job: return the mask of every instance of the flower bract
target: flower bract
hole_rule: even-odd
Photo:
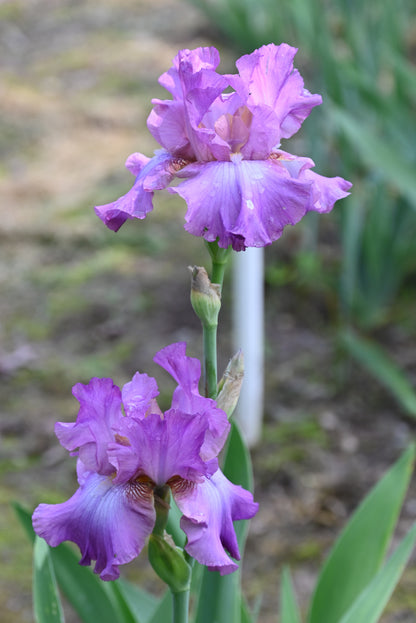
[[[126,166],[136,178],[132,190],[114,202],[94,208],[97,214],[111,230],[117,231],[127,219],[136,218],[143,219],[153,208],[153,192],[168,187],[170,192],[179,194],[187,203],[185,230],[208,241],[217,241],[220,247],[232,246],[237,251],[250,247],[263,247],[278,239],[287,224],[295,225],[308,211],[329,212],[336,201],[347,195],[352,184],[340,177],[326,178],[311,170],[315,165],[311,159],[290,154],[280,149],[280,142],[296,133],[313,108],[321,103],[321,96],[305,90],[302,76],[292,65],[297,49],[283,43],[266,45],[236,61],[238,74],[222,75],[216,71],[220,61],[219,52],[212,47],[180,51],[174,60],[172,68],[160,77],[159,82],[173,97],[168,100],[155,99],[148,121],[148,129],[162,147],[151,159],[137,152],[127,159]],[[169,186],[175,177],[183,181],[174,187]]]
[[[68,539],[78,545],[82,555],[81,564],[88,565],[94,560],[96,573],[104,580],[113,580],[119,576],[119,566],[137,557],[154,527],[156,518],[155,499],[160,491],[168,486],[182,514],[181,526],[187,537],[186,551],[203,565],[222,574],[234,571],[238,566],[227,554],[238,560],[240,555],[232,521],[253,517],[258,508],[250,492],[229,482],[219,468],[217,456],[224,444],[230,427],[225,413],[219,409],[214,401],[199,395],[200,364],[198,360],[186,356],[186,343],[177,343],[162,349],[154,360],[171,374],[177,383],[170,408],[163,413],[157,403],[158,388],[155,379],[139,373],[120,390],[110,379],[93,378],[88,385],[76,384],[72,392],[81,405],[75,423],[57,423],[54,430],[60,442],[77,460],[78,489],[70,499],[60,504],[39,504],[33,515],[33,525],[36,533],[54,547]]]

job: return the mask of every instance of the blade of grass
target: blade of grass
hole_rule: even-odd
[[[416,417],[416,392],[403,372],[400,368],[387,354],[380,346],[369,340],[359,336],[350,329],[344,329],[340,334],[340,339],[342,344],[352,356],[372,374],[396,399],[409,416]]]

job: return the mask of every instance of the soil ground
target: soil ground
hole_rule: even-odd
[[[172,341],[187,340],[189,354],[201,356],[199,325],[190,308],[188,264],[208,264],[202,243],[182,231],[184,207],[179,198],[160,193],[153,213],[143,222],[130,222],[115,236],[96,219],[92,206],[110,201],[128,190],[131,178],[122,166],[126,156],[137,150],[150,155],[156,147],[145,126],[153,97],[164,97],[157,80],[180,48],[208,45],[215,34],[193,7],[178,0],[111,0],[91,1],[17,0],[0,4],[0,54],[2,61],[0,140],[0,414],[1,453],[0,490],[0,609],[3,623],[31,622],[31,551],[9,505],[14,498],[31,508],[41,501],[62,501],[72,494],[75,484],[74,465],[52,435],[55,420],[73,420],[77,406],[69,391],[75,382],[87,382],[93,376],[111,376],[120,386],[138,369],[164,379],[151,359],[156,351]],[[415,426],[376,382],[341,355],[335,339],[337,320],[335,295],[293,276],[301,227],[285,233],[281,241],[266,251],[268,284],[266,290],[266,392],[264,438],[253,451],[256,498],[261,509],[252,522],[244,565],[244,585],[250,604],[262,595],[260,623],[276,622],[279,569],[289,563],[302,609],[306,604],[325,554],[359,501],[414,437]],[[411,322],[384,328],[379,337],[412,378],[416,379],[416,331]],[[413,559],[383,619],[383,623],[416,622],[416,563]],[[220,332],[221,368],[232,353],[229,312],[232,297],[226,286]],[[319,252],[329,263],[337,252],[336,222],[327,216]],[[161,590],[143,556],[126,571],[151,590]],[[411,486],[396,535],[401,537],[416,518],[415,484]],[[233,53],[221,47],[224,71],[232,68]]]

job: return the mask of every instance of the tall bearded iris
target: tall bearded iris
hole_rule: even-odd
[[[198,391],[200,362],[185,355],[186,343],[177,343],[162,349],[154,360],[170,373],[178,384],[172,398],[171,408],[162,414],[155,399],[159,392],[154,379],[138,372],[121,390],[109,379],[92,379],[88,385],[76,384],[72,392],[81,404],[76,423],[56,423],[55,432],[62,445],[77,457],[78,490],[67,502],[55,505],[42,504],[34,511],[33,520],[34,531],[54,547],[67,539],[76,542],[82,553],[81,564],[87,565],[95,559],[95,571],[104,580],[113,580],[119,576],[119,565],[129,562],[139,554],[156,523],[155,500],[168,485],[182,514],[181,526],[187,537],[186,551],[202,564],[223,574],[233,572],[238,567],[225,552],[239,560],[239,551],[232,520],[251,518],[258,510],[249,492],[229,482],[218,467],[217,455],[223,446],[229,430],[227,418],[213,400],[201,396]]]
[[[270,44],[240,58],[236,63],[238,75],[222,75],[215,72],[220,60],[218,51],[213,47],[179,51],[173,62],[173,67],[159,78],[159,83],[173,95],[171,100],[153,100],[154,107],[148,119],[148,128],[163,148],[151,159],[139,153],[131,154],[125,165],[136,177],[133,189],[113,203],[96,207],[96,212],[108,227],[116,232],[128,218],[143,218],[153,209],[152,200],[154,191],[168,187],[175,176],[183,181],[176,187],[169,187],[170,192],[179,194],[187,203],[186,230],[209,241],[217,240],[220,247],[232,246],[236,251],[269,245],[281,236],[284,226],[297,223],[308,211],[329,212],[337,200],[346,196],[351,184],[340,177],[326,178],[310,170],[315,165],[311,159],[295,156],[280,150],[280,141],[295,134],[313,107],[321,103],[321,96],[306,91],[301,75],[292,65],[297,49],[285,44]]]

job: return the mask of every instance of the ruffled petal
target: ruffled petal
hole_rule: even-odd
[[[170,411],[162,418],[156,414],[151,414],[142,420],[135,420],[127,418],[123,421],[122,434],[118,443],[109,444],[108,449],[109,458],[117,472],[114,483],[118,484],[136,478],[141,475],[146,475],[157,485],[163,485],[176,476],[189,481],[200,481],[202,477],[212,472],[213,467],[201,459],[200,452],[208,425],[205,417],[201,415],[187,415]]]
[[[135,176],[139,175],[144,168],[150,161],[151,159],[143,154],[139,153],[140,152],[135,152],[128,157],[125,163],[125,167]]]
[[[336,201],[349,195],[349,191],[352,186],[350,182],[340,177],[329,178],[318,174],[310,170],[316,164],[309,158],[296,156],[279,150],[275,152],[279,162],[293,178],[311,183],[312,199],[309,209],[321,213],[326,213],[331,211]]]
[[[142,154],[134,154],[135,158],[130,157],[127,161],[127,165],[130,170],[140,170],[133,186],[128,193],[111,203],[95,207],[95,212],[108,228],[117,232],[127,219],[137,218],[142,219],[153,209],[153,191],[165,188],[171,181],[175,174],[175,166],[176,158],[164,150],[160,150],[144,167],[140,168],[144,161],[137,158]]]
[[[109,474],[114,470],[108,461],[106,452],[108,442],[114,441],[114,433],[122,419],[121,404],[121,393],[119,388],[113,384],[112,379],[103,379],[93,378],[87,386],[79,383],[74,386],[72,392],[74,396],[80,403],[80,409],[75,423],[67,423],[57,422],[55,426],[55,432],[61,444],[68,450],[72,452],[79,447],[78,455],[88,469],[101,474]]]
[[[186,356],[186,343],[182,342],[167,346],[156,354],[154,360],[170,374],[178,384],[172,398],[172,409],[183,413],[204,415],[208,423],[204,442],[201,448],[201,458],[206,461],[216,457],[224,445],[230,429],[230,425],[225,412],[217,408],[215,401],[200,395],[198,387],[201,374],[201,367],[199,359]]]
[[[192,146],[188,137],[186,129],[185,109],[182,101],[156,100],[151,100],[154,106],[147,120],[147,125],[149,130],[158,143],[175,156],[187,159],[193,159],[194,155]]]
[[[241,148],[241,152],[245,160],[265,160],[269,156],[271,151],[280,141],[281,135],[281,131],[278,118],[274,110],[268,106],[258,105],[251,108],[252,116],[252,120],[249,137],[247,143]]]
[[[184,95],[182,87],[182,83],[179,74],[179,68],[181,63],[187,62],[191,67],[193,72],[197,72],[203,69],[215,70],[220,62],[220,56],[218,50],[213,47],[200,47],[193,50],[186,49],[179,51],[173,60],[172,67],[166,72],[159,77],[159,84],[171,93],[175,99],[183,99]]]
[[[178,342],[167,346],[162,349],[154,356],[153,360],[168,372],[187,395],[199,395],[199,391],[198,387],[201,374],[201,365],[199,360],[195,358],[186,355],[186,342]]]
[[[180,51],[173,61],[173,67],[159,78],[159,83],[172,93],[174,100],[153,100],[154,107],[149,116],[147,124],[150,131],[157,141],[169,151],[179,157],[191,160],[198,156],[202,156],[201,148],[204,152],[204,159],[210,159],[206,144],[216,136],[212,130],[207,130],[205,124],[200,124],[202,117],[207,111],[214,100],[225,87],[227,80],[215,72],[220,60],[218,50],[212,47],[207,47]]]
[[[313,206],[312,210],[321,213],[326,213],[331,211],[336,201],[340,199],[344,198],[351,193],[347,192],[351,189],[352,185],[350,182],[338,176],[330,178],[320,175],[307,169],[303,173],[299,179],[304,179],[312,182],[313,193]]]
[[[153,404],[153,399],[160,394],[155,379],[145,374],[137,372],[133,377],[132,381],[125,384],[122,389],[122,400],[126,415],[140,419],[145,417],[149,409]]]
[[[221,94],[224,89],[230,84],[227,77],[219,74],[206,63],[201,65],[195,65],[195,55],[180,54],[178,72],[182,87],[185,116],[186,133],[192,147],[194,156],[197,160],[204,161],[212,160],[211,144],[214,139],[218,140],[214,129],[205,126],[202,122],[203,118],[213,103]]]
[[[268,245],[281,236],[284,227],[289,224],[296,224],[311,206],[311,182],[292,179],[283,166],[271,160],[263,161],[249,161],[236,159],[232,162],[214,162],[203,164],[196,163],[187,166],[178,173],[178,177],[189,177],[177,187],[168,189],[183,197],[188,205],[185,229],[194,235],[201,236],[210,241],[218,240],[219,246],[226,248],[231,244],[235,250],[241,250],[247,247],[260,247]]]
[[[201,123],[203,117],[214,101],[228,85],[227,77],[218,74],[215,70],[220,60],[218,51],[214,48],[205,47],[194,50],[181,50],[173,61],[173,67],[159,78],[159,83],[172,93],[174,100],[154,100],[155,105],[148,119],[148,126],[150,131],[159,143],[176,156],[191,160],[213,160],[210,148],[210,142],[216,138],[215,131]]]
[[[113,580],[119,577],[119,565],[127,563],[138,556],[153,528],[155,519],[152,496],[142,496],[138,499],[125,485],[114,486],[110,478],[90,473],[81,486],[68,501],[58,505],[40,504],[33,514],[33,526],[36,533],[45,539],[50,546],[54,547],[67,540],[73,541],[80,549],[82,556],[80,564],[89,565],[92,560],[96,561],[94,570],[104,580]]]
[[[253,501],[252,494],[241,487],[233,484],[226,478],[219,468],[213,476],[194,487],[174,492],[175,499],[182,513],[181,526],[187,536],[186,551],[200,563],[206,566],[211,570],[218,570],[222,576],[237,569],[237,564],[230,559],[225,550],[234,558],[240,560],[240,555],[235,530],[233,524],[234,520],[248,519],[254,516],[258,509],[258,504]]]
[[[296,132],[313,107],[322,103],[321,95],[312,94],[304,88],[303,80],[298,71],[293,69],[293,61],[298,49],[283,43],[278,46],[271,44],[263,46],[252,53],[241,57],[236,63],[240,75],[232,78],[232,86],[245,98],[249,106],[267,105],[275,111],[280,127],[280,138],[288,138]]]

